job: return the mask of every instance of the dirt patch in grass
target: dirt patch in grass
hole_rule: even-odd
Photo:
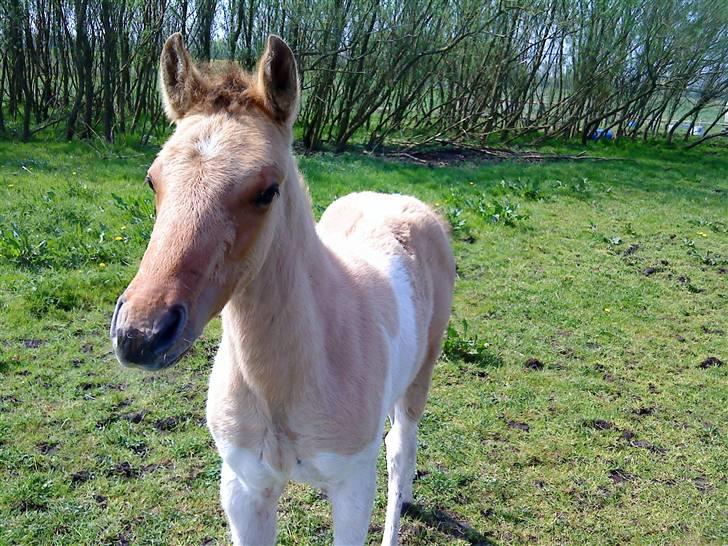
[[[123,461],[113,466],[107,473],[108,476],[117,476],[122,478],[129,479],[136,478],[139,474],[139,470],[134,468],[128,461]]]
[[[55,442],[42,442],[37,444],[36,443],[36,447],[41,454],[46,455],[52,455],[58,451],[59,444]]]
[[[699,367],[703,369],[707,369],[713,367],[719,367],[723,366],[724,362],[717,357],[711,356],[704,360],[700,363]]]
[[[475,150],[464,148],[448,148],[440,147],[424,150],[407,150],[403,148],[391,147],[387,147],[383,151],[382,157],[389,161],[393,161],[421,165],[426,165],[431,167],[452,165],[465,162],[476,162],[480,163],[487,162],[500,161],[500,159]]]
[[[127,414],[121,416],[120,419],[127,421],[133,424],[137,424],[141,423],[144,418],[148,413],[145,409],[140,411]]]
[[[614,428],[614,424],[606,420],[598,419],[587,421],[586,426],[587,426],[596,430],[610,430]]]
[[[713,487],[709,481],[705,476],[701,474],[693,478],[692,482],[696,489],[702,493],[707,493],[711,491]]]
[[[620,468],[615,468],[617,469],[610,470],[609,475],[610,479],[616,484],[620,484],[630,482],[635,480],[635,476],[631,474]]]
[[[505,423],[511,428],[527,432],[531,431],[530,430],[530,426],[526,423],[508,419],[505,419]]]
[[[608,371],[606,367],[598,363],[594,368],[597,372],[601,374],[604,380],[610,383],[616,382],[617,378],[609,371]]]
[[[94,478],[92,474],[89,470],[84,469],[73,473],[71,476],[71,485],[78,485],[86,482]]]
[[[644,449],[654,453],[664,453],[666,452],[665,448],[656,445],[644,440],[631,440],[628,444],[632,447]]]
[[[15,509],[21,512],[40,511],[47,511],[48,507],[47,503],[33,500],[31,499],[25,499],[18,501],[15,505]]]
[[[531,357],[525,362],[524,367],[531,370],[538,371],[544,369],[545,365],[541,361],[536,358]]]
[[[186,419],[186,416],[180,415],[182,416],[171,416],[157,420],[154,424],[155,429],[161,432],[168,432],[173,431],[179,427]]]
[[[118,415],[120,414],[113,413],[107,418],[97,421],[96,426],[98,428],[103,428],[113,423],[120,421],[126,421],[132,424],[140,424],[149,412],[145,410],[139,410],[141,411],[129,413]]]
[[[653,407],[645,407],[643,406],[633,410],[633,413],[638,416],[647,416],[651,415],[655,412],[655,408]]]
[[[625,250],[624,249],[623,256],[628,256],[632,255],[640,248],[639,244],[634,243],[630,244]]]

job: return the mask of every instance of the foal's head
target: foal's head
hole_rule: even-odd
[[[161,57],[160,82],[165,110],[177,128],[148,170],[146,181],[155,195],[157,217],[149,243],[136,276],[118,301],[111,324],[111,339],[121,364],[159,370],[176,362],[200,334],[208,321],[224,307],[237,285],[248,282],[257,273],[272,242],[277,224],[285,220],[280,196],[293,181],[287,181],[293,123],[298,106],[298,82],[294,56],[286,44],[276,36],[269,37],[256,74],[250,75],[236,66],[197,68],[193,63],[178,33],[166,41]]]

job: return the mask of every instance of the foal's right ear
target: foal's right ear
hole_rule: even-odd
[[[170,121],[178,121],[202,98],[207,90],[207,85],[204,79],[195,66],[184,44],[182,35],[178,32],[170,36],[164,44],[160,60],[160,79],[161,95],[165,110]]]

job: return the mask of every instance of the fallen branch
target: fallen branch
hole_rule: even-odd
[[[419,163],[426,164],[428,163],[428,161],[417,157],[411,154],[403,152],[398,152],[400,153],[390,154],[386,154],[391,157],[393,156],[406,158]]]
[[[519,151],[508,148],[486,147],[478,147],[456,142],[441,139],[437,139],[438,143],[456,148],[464,149],[468,150],[500,159],[514,159],[534,161],[559,160],[594,160],[599,161],[622,160],[622,158],[611,158],[586,155],[586,152],[581,152],[575,155],[569,154],[547,154],[531,151]]]
[[[29,135],[35,134],[49,127],[56,125],[67,118],[67,116],[63,116],[53,120],[48,121],[45,123],[33,128],[29,131]]]
[[[622,158],[612,158],[587,155],[585,151],[577,154],[551,154],[532,151],[521,151],[508,148],[494,147],[481,147],[454,141],[438,138],[428,140],[428,142],[436,142],[444,147],[444,151],[465,154],[470,153],[498,160],[545,161],[570,161],[585,160],[596,161],[629,160]],[[438,156],[438,150],[424,150],[418,153],[416,149],[423,144],[407,145],[404,152],[396,150],[385,154],[387,156],[405,158],[420,163],[426,164],[434,162],[446,162],[446,160],[436,158],[432,160],[427,159],[428,154]]]

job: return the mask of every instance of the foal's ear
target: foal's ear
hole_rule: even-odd
[[[183,38],[179,32],[170,36],[164,44],[160,60],[160,84],[162,100],[168,117],[173,122],[183,117],[203,96],[207,89],[205,80],[194,65],[190,56],[184,45]]]
[[[269,35],[267,45],[258,65],[258,83],[264,94],[269,107],[278,121],[285,122],[291,126],[298,112],[299,86],[296,62],[293,53],[287,44],[279,37],[275,35]]]

